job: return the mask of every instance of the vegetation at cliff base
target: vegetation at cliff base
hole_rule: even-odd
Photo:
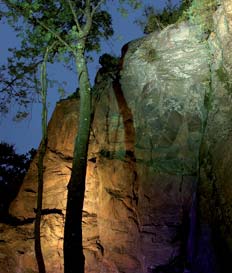
[[[6,143],[1,141],[0,146],[0,221],[4,220],[4,218],[8,216],[8,209],[11,202],[16,196],[21,185],[23,181],[24,177],[28,170],[31,161],[34,157],[36,151],[32,148],[27,154],[18,154],[15,149],[15,147],[11,144]]]

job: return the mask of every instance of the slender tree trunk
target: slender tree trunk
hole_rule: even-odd
[[[85,185],[87,162],[88,149],[91,120],[91,90],[86,61],[84,54],[84,46],[80,45],[76,57],[76,66],[79,77],[80,99],[79,119],[77,136],[75,141],[71,177],[68,186],[68,190],[65,225],[64,236],[64,273],[84,273],[84,267],[85,261],[82,243],[82,214],[85,190]]]
[[[41,87],[42,109],[42,140],[41,145],[39,150],[38,167],[38,179],[37,202],[36,215],[34,229],[35,242],[34,247],[39,273],[46,273],[45,265],[42,252],[41,241],[41,234],[40,230],[42,210],[43,190],[43,185],[44,163],[43,165],[47,144],[47,105],[46,101],[47,97],[47,86],[46,69],[46,65],[48,54],[49,49],[47,48],[45,55],[44,60],[41,67]]]
[[[37,263],[38,267],[39,273],[44,273],[46,272],[45,267],[43,256],[42,254],[41,241],[40,227],[42,210],[43,189],[43,171],[44,173],[43,166],[43,161],[46,149],[46,140],[42,140],[42,141],[39,153],[38,166],[38,184],[37,201],[37,205],[35,222],[34,229],[35,242],[34,246]]]

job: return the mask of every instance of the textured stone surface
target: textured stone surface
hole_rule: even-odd
[[[161,169],[171,173],[177,172],[191,174],[195,172],[198,158],[198,153],[204,121],[206,117],[206,113],[204,103],[204,98],[209,91],[209,81],[210,75],[207,60],[209,58],[206,43],[198,41],[194,36],[195,28],[182,23],[179,27],[171,26],[164,31],[157,34],[153,34],[143,39],[143,42],[139,41],[132,42],[126,55],[124,61],[124,68],[121,74],[121,79],[122,89],[126,90],[125,95],[126,99],[134,117],[134,124],[136,132],[135,137],[135,145],[136,159],[145,161],[151,165],[157,170]]]
[[[224,15],[230,17],[229,1],[224,1],[224,5],[218,11],[215,20],[219,30],[209,37],[215,60],[210,67],[208,46],[206,42],[197,40],[194,35],[195,28],[184,23],[178,26],[170,26],[162,31],[132,42],[124,47],[125,54],[119,80],[113,72],[102,71],[97,74],[96,85],[98,94],[95,103],[95,114],[91,134],[88,162],[86,194],[83,213],[83,225],[84,249],[86,260],[86,273],[122,273],[183,272],[189,253],[187,253],[188,245],[194,239],[191,219],[199,160],[199,152],[207,117],[208,121],[201,156],[202,160],[209,160],[208,151],[216,152],[221,164],[217,171],[217,185],[221,204],[230,204],[230,161],[229,136],[231,120],[231,108],[227,105],[230,95],[225,98],[226,90],[215,75],[221,55],[221,45],[228,54],[229,32],[222,25]],[[42,222],[42,245],[47,269],[47,273],[63,273],[62,246],[67,184],[69,179],[73,145],[78,115],[78,101],[73,99],[58,103],[49,125],[48,149],[45,157],[44,214]],[[36,158],[32,164],[18,195],[10,209],[11,214],[21,220],[21,225],[0,225],[0,273],[10,272],[25,273],[37,272],[33,249],[33,223],[36,193]],[[212,199],[212,187],[208,186],[211,169],[207,171],[207,165],[203,165],[201,171],[201,194],[200,203],[209,222],[211,218],[210,200]],[[216,158],[211,158],[210,167],[217,168]],[[223,221],[228,227],[230,216],[225,216]],[[209,97],[214,102],[209,110]],[[217,40],[220,32],[222,43]],[[220,199],[225,195],[225,203]],[[223,195],[227,188],[229,192]],[[223,149],[219,148],[223,142]],[[29,219],[30,223],[24,223]]]
[[[201,177],[199,185],[200,201],[201,222],[203,229],[202,234],[203,238],[208,236],[208,241],[204,244],[199,244],[199,248],[209,246],[213,238],[205,234],[208,232],[214,234],[214,241],[218,250],[219,256],[223,260],[222,272],[228,272],[226,268],[231,268],[232,242],[232,228],[231,224],[232,220],[232,196],[231,179],[232,175],[231,168],[231,150],[232,110],[231,106],[232,104],[232,85],[231,81],[232,69],[231,61],[232,57],[232,2],[229,0],[224,0],[214,16],[215,32],[210,35],[209,42],[210,49],[213,55],[211,66],[212,76],[212,87],[209,99],[208,116],[204,139],[201,151]],[[204,255],[204,250],[200,252]]]

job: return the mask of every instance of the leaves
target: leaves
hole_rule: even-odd
[[[184,15],[190,6],[192,2],[192,0],[182,0],[180,5],[179,6],[175,5],[173,5],[171,0],[167,0],[166,5],[162,11],[155,8],[157,7],[153,6],[150,5],[146,6],[145,7],[143,13],[143,18],[136,21],[136,23],[142,27],[145,34],[151,33],[152,32],[156,30],[160,30],[169,25],[178,22],[178,21],[186,19]]]
[[[195,24],[195,25],[199,26],[201,32],[207,34],[211,32],[213,28],[213,13],[215,12],[217,5],[217,0],[193,0],[191,5],[186,14],[191,23]]]

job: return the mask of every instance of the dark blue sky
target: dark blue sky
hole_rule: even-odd
[[[9,115],[6,117],[0,117],[0,141],[4,141],[15,145],[17,152],[23,153],[32,148],[37,148],[41,138],[41,117],[40,119],[41,108],[41,104],[35,104],[31,106],[31,114],[29,118],[23,121],[15,122],[12,119],[13,113],[17,105],[13,106]],[[126,18],[124,18],[117,13],[115,6],[112,4],[107,7],[113,18],[113,23],[115,34],[110,40],[103,43],[102,52],[95,57],[95,61],[89,65],[90,77],[92,82],[99,67],[98,63],[98,59],[100,55],[106,52],[119,56],[121,48],[127,42],[143,36],[142,30],[134,23],[134,20],[141,17],[141,10],[132,13]],[[6,61],[8,54],[8,48],[16,46],[19,44],[16,34],[12,31],[10,27],[0,21],[0,35],[1,39],[0,48],[0,65],[7,62]],[[68,93],[71,93],[75,91],[77,84],[76,77],[74,73],[64,69],[62,65],[56,65],[58,64],[48,67],[49,78],[56,79],[68,82],[65,88]],[[59,99],[59,95],[55,88],[48,90],[49,98],[49,119],[54,109],[56,103]],[[144,0],[143,4],[153,4],[157,8],[162,8],[165,4],[166,0]],[[179,0],[174,0],[173,3],[176,4]]]

